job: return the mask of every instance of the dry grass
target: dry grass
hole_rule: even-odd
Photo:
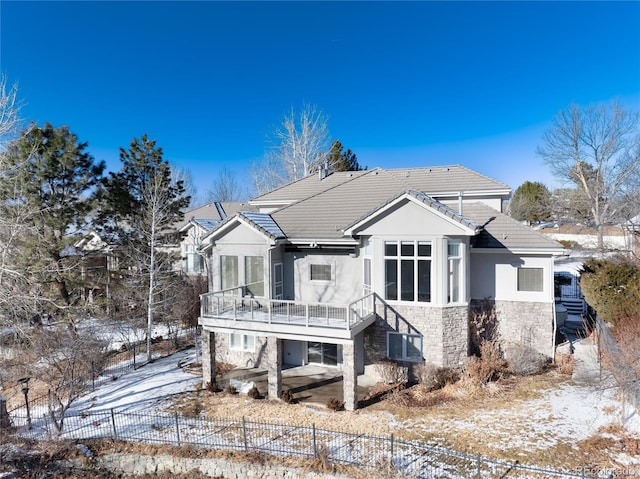
[[[289,405],[279,401],[262,400],[256,401],[240,396],[229,396],[202,391],[185,396],[180,402],[200,401],[205,416],[225,419],[258,418],[262,421],[333,429],[356,434],[364,434],[384,437],[392,434],[400,440],[416,440],[451,448],[458,451],[500,460],[518,460],[522,463],[547,467],[564,468],[605,466],[605,459],[621,451],[629,453],[640,447],[638,440],[625,433],[623,428],[615,429],[613,425],[590,438],[578,442],[569,436],[555,437],[552,428],[556,419],[545,398],[547,393],[570,383],[570,377],[560,373],[558,367],[543,373],[525,377],[507,376],[497,381],[484,384],[472,381],[461,381],[430,391],[418,385],[410,388],[379,384],[372,388],[369,395],[379,395],[383,400],[366,408],[352,412],[348,411],[332,412],[322,407],[302,403]],[[393,477],[393,470],[388,473],[385,477]],[[590,456],[588,463],[583,458]]]

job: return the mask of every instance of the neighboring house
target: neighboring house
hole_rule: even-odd
[[[183,220],[174,225],[174,229],[180,233],[180,242],[179,247],[181,260],[180,265],[175,267],[188,275],[203,275],[207,273],[203,255],[199,250],[202,243],[202,238],[218,224],[229,217],[234,215],[238,212],[255,209],[250,205],[243,202],[212,202],[189,211],[185,213]]]
[[[118,269],[118,261],[115,252],[114,246],[108,244],[94,231],[90,231],[74,245],[74,249],[80,253],[82,257],[81,268],[81,277],[84,284],[82,292],[82,298],[91,303],[96,297],[101,296],[108,298],[110,293],[109,289],[111,273]]]
[[[469,354],[469,311],[487,299],[495,303],[502,341],[524,344],[550,357],[554,350],[554,292],[553,257],[564,253],[561,245],[500,213],[512,190],[506,185],[461,166],[449,166],[365,171],[312,175],[249,201],[259,211],[238,213],[218,223],[202,240],[209,267],[209,293],[202,296],[200,321],[203,331],[203,383],[214,381],[215,360],[268,369],[269,397],[280,397],[282,364],[318,363],[343,369],[345,408],[356,409],[356,376],[387,357],[407,366],[425,361],[440,366],[459,366]]]

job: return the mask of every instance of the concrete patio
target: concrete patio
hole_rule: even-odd
[[[290,390],[297,402],[317,403],[324,406],[332,398],[336,398],[341,401],[343,400],[343,387],[342,372],[338,368],[314,364],[310,365],[290,367],[284,365],[282,371],[282,391]],[[262,396],[267,396],[268,389],[267,378],[267,370],[259,368],[236,368],[224,374],[219,385],[233,384],[239,391],[244,388],[242,392],[251,387],[250,383],[254,383]],[[369,387],[377,382],[369,376],[359,375],[357,379],[357,394],[358,400],[363,399]]]

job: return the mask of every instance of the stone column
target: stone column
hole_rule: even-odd
[[[357,391],[357,375],[355,355],[355,342],[353,341],[343,345],[343,389],[344,409],[351,411],[356,410],[358,406]]]
[[[279,399],[282,389],[282,340],[278,338],[269,336],[267,339],[267,353],[268,375],[268,395],[269,399]]]
[[[203,383],[203,387],[206,388],[216,380],[215,375],[216,368],[215,359],[215,332],[208,331],[203,328],[202,331],[202,361]]]

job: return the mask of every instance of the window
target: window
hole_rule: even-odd
[[[448,302],[453,303],[461,301],[462,280],[463,276],[461,271],[462,261],[461,242],[448,241]]]
[[[332,281],[332,269],[331,265],[327,264],[310,264],[310,281]]]
[[[406,361],[422,361],[422,336],[417,334],[412,334],[388,332],[387,339],[387,356],[391,359]]]
[[[247,256],[245,259],[245,283],[247,287],[247,294],[258,297],[264,297],[264,261],[262,256]]]
[[[431,243],[427,242],[404,241],[400,242],[390,241],[385,243],[384,253],[385,257],[385,298],[391,300],[431,302]]]
[[[274,266],[274,281],[273,286],[274,284],[273,299],[283,299],[283,263],[275,263]]]
[[[204,259],[201,254],[196,253],[196,245],[188,245],[183,245],[183,271],[188,274],[200,274],[204,272]]]
[[[229,337],[230,337],[230,349],[232,350],[248,352],[255,352],[255,337],[251,335],[242,334],[238,333],[231,333]]]
[[[538,292],[543,292],[543,268],[518,268],[517,287],[517,291]]]
[[[221,289],[225,290],[226,289],[233,288],[238,286],[238,256],[220,256],[221,272],[220,274],[221,278]]]

